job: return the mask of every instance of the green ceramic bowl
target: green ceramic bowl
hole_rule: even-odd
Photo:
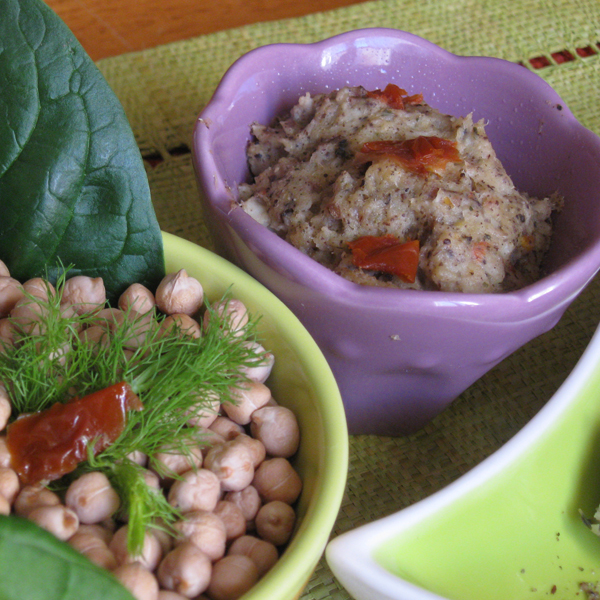
[[[552,598],[563,600],[583,600],[588,597],[580,588],[581,583],[596,584],[600,581],[600,540],[583,523],[579,510],[591,518],[600,502],[600,334],[598,330],[576,367],[543,409],[516,435],[499,450],[468,473],[441,491],[397,513],[349,532],[335,539],[327,548],[327,560],[335,575],[357,600],[536,600]]]
[[[291,461],[303,479],[303,489],[297,505],[296,529],[288,546],[275,566],[244,596],[244,600],[291,600],[300,596],[323,553],[338,513],[345,487],[348,462],[348,435],[342,400],[333,375],[316,344],[290,310],[260,284],[235,266],[207,250],[169,234],[164,234],[165,259],[167,272],[173,272],[183,268],[201,282],[208,300],[218,300],[230,289],[232,296],[244,302],[254,315],[261,315],[258,325],[259,340],[275,355],[275,365],[267,382],[277,402],[292,409],[298,419],[301,432],[300,450]],[[122,598],[122,588],[116,589],[108,573],[81,559],[80,555],[66,545],[52,546],[53,556],[48,557],[49,537],[56,543],[52,535],[31,526],[20,530],[11,541],[0,535],[0,557],[11,552],[11,547],[28,548],[27,557],[35,555],[36,569],[29,570],[27,578],[17,576],[0,561],[0,598],[8,600],[42,598],[46,600],[61,600],[82,597],[72,591],[76,581],[87,586],[87,598]],[[11,518],[0,516],[0,531],[8,526]]]

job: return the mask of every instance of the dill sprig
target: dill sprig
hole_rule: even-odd
[[[262,359],[248,342],[256,340],[256,319],[252,315],[242,335],[230,329],[226,320],[208,305],[204,309],[211,312],[211,326],[198,338],[182,334],[176,326],[167,331],[160,328],[163,316],[157,316],[155,325],[149,328],[147,318],[128,311],[123,322],[111,321],[111,332],[100,345],[80,342],[81,330],[97,323],[97,315],[72,315],[60,305],[60,294],[49,291],[48,301],[30,296],[30,301],[41,305],[38,331],[20,334],[15,344],[4,347],[0,353],[0,380],[7,386],[13,407],[13,421],[19,414],[41,411],[56,403],[83,396],[126,380],[145,406],[142,411],[130,411],[124,429],[118,438],[100,454],[93,456],[93,443],[88,449],[88,461],[81,463],[74,472],[53,483],[53,489],[65,489],[74,478],[86,471],[97,470],[104,472],[115,488],[128,515],[129,530],[128,547],[133,554],[142,547],[145,530],[158,521],[168,525],[181,515],[170,505],[162,493],[158,494],[146,484],[143,470],[127,457],[138,450],[148,456],[152,467],[152,455],[167,448],[174,453],[190,453],[190,442],[200,444],[207,443],[197,429],[188,426],[189,413],[210,407],[215,396],[223,402],[233,402],[231,390],[246,380],[242,368],[258,365]],[[135,349],[131,350],[134,340],[140,340]],[[55,289],[60,289],[60,278]]]
[[[96,457],[91,456],[87,466],[91,470],[104,472],[114,489],[118,490],[121,500],[120,513],[126,515],[128,519],[128,551],[133,555],[137,554],[143,546],[146,533],[149,527],[162,529],[173,536],[176,532],[173,523],[183,517],[179,510],[170,505],[162,492],[151,487],[145,481],[143,468],[129,459],[125,459],[115,464],[102,454]]]

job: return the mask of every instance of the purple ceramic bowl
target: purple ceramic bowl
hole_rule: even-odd
[[[391,29],[366,29],[347,33],[313,44],[276,44],[252,50],[229,69],[198,121],[194,133],[195,166],[216,248],[260,281],[287,304],[314,337],[329,362],[342,393],[350,432],[400,435],[416,431],[493,366],[527,342],[554,326],[570,303],[596,273],[600,265],[600,139],[577,122],[562,100],[540,77],[520,65],[493,58],[456,56],[415,35]],[[267,124],[306,92],[327,92],[352,84],[380,90],[391,81],[411,94],[422,93],[426,102],[443,112],[461,117],[472,111],[475,119],[487,120],[487,132],[499,156],[518,189],[538,196],[560,191],[566,203],[558,218],[545,278],[519,291],[503,294],[464,294],[361,287],[331,272],[252,219],[236,203],[236,186],[249,178],[245,149],[252,121]]]

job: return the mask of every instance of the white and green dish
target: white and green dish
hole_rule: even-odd
[[[600,331],[596,332],[589,345],[572,372],[540,412],[506,444],[472,470],[439,492],[394,514],[341,535],[329,544],[326,555],[330,568],[356,600],[538,600],[544,598],[583,600],[589,596],[580,586],[600,582],[600,539],[585,526],[580,512],[591,518],[600,502]]]

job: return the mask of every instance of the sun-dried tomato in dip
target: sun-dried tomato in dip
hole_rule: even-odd
[[[387,103],[391,108],[402,109],[404,108],[406,104],[420,104],[423,102],[423,98],[422,94],[408,95],[406,91],[394,84],[388,84],[383,91],[379,89],[367,92],[369,97],[381,100]]]
[[[140,410],[144,407],[138,397],[127,383],[122,382],[64,404],[58,403],[43,411],[26,415],[19,418],[8,427],[6,443],[11,456],[11,466],[17,473],[23,485],[55,480],[74,470],[79,463],[87,459],[88,444],[94,441],[94,454],[98,454],[116,440],[125,427],[127,410]]]
[[[460,162],[460,156],[455,142],[435,136],[419,136],[411,139],[395,141],[394,140],[367,142],[361,147],[361,153],[368,159],[374,159],[380,157],[397,161],[406,169],[424,175],[431,172],[441,175],[449,162]]]
[[[406,282],[413,283],[416,277],[419,260],[419,240],[413,240],[406,242],[401,242],[393,236],[389,234],[382,236],[364,236],[348,244],[351,250],[353,264],[358,267],[396,275]]]
[[[281,116],[270,126],[252,124],[253,137],[246,150],[254,182],[240,186],[240,204],[247,213],[308,255],[352,282],[368,285],[478,293],[510,291],[524,286],[540,278],[542,261],[550,244],[553,212],[560,209],[562,200],[555,195],[538,199],[516,190],[486,135],[483,121],[474,122],[470,114],[461,118],[443,114],[425,103],[421,94],[410,94],[392,83],[379,91],[350,86],[327,94],[303,95],[289,113]],[[382,250],[386,261],[357,259],[351,246],[364,237],[385,238],[390,235],[400,244],[419,242],[418,265],[414,279],[389,267],[387,256],[392,250]]]

